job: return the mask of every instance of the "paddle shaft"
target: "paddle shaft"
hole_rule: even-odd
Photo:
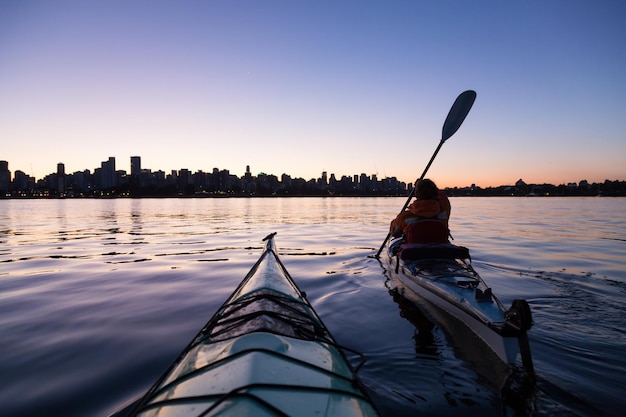
[[[416,182],[417,183],[422,180],[423,180],[435,158],[442,146],[445,141],[441,140],[439,144],[427,165],[422,173],[420,177]],[[385,245],[391,236],[391,232],[388,232],[387,236],[382,243],[381,246],[375,256],[377,258],[379,257]],[[409,195],[404,205],[400,211],[400,213],[404,211],[408,206],[414,194],[415,190],[413,190]]]

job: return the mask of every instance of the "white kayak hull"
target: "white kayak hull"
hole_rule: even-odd
[[[404,259],[398,252],[400,240],[390,241],[383,253],[381,259],[388,275],[404,289],[409,289],[433,305],[444,311],[465,325],[485,343],[504,362],[512,365],[517,362],[520,354],[520,336],[525,335],[525,330],[517,329],[510,323],[510,313],[504,307],[467,260],[457,259],[455,255],[447,258],[445,254],[448,248],[458,254],[458,247],[451,245],[424,245],[425,250],[436,257],[421,259]],[[413,247],[410,252],[415,253],[421,248]]]

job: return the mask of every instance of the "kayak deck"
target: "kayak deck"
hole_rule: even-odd
[[[270,234],[264,253],[238,287],[174,363],[138,405],[133,415],[142,416],[346,416],[378,416],[377,412],[362,389],[353,369],[329,332],[290,276],[276,254]]]
[[[420,282],[421,285],[430,287],[433,292],[438,292],[440,296],[445,297],[461,305],[465,305],[485,322],[497,326],[503,326],[505,322],[505,309],[480,277],[470,265],[456,260],[430,259],[432,260],[419,260],[405,263],[405,269],[409,272],[412,279]]]

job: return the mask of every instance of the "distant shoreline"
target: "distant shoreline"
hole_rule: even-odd
[[[167,195],[163,196],[155,195],[153,196],[53,196],[21,196],[1,197],[0,201],[5,200],[100,200],[123,199],[229,199],[233,198],[238,199],[252,199],[259,198],[263,199],[272,198],[301,198],[305,199],[310,198],[408,198],[408,195],[254,195],[250,196],[242,195]],[[508,195],[504,194],[482,195],[452,194],[447,195],[452,198],[556,198],[592,198],[605,197],[612,198],[626,197],[626,195],[554,195]]]
[[[166,186],[142,186],[129,183],[120,186],[101,188],[90,185],[86,187],[80,187],[75,184],[70,186],[62,181],[51,181],[47,187],[18,188],[0,187],[0,199],[35,199],[64,198],[78,199],[85,198],[250,198],[273,198],[278,197],[289,198],[324,197],[408,197],[413,191],[412,183],[407,187],[402,183],[388,183],[384,181],[369,181],[357,186],[353,184],[349,186],[341,183],[312,182],[305,184],[283,184],[275,180],[265,182],[261,180],[243,186],[234,183],[214,184],[210,187],[197,185],[193,182],[185,181],[179,185],[173,184]],[[626,181],[606,181],[602,183],[589,183],[585,181],[574,183],[556,185],[550,184],[527,184],[520,179],[515,184],[484,188],[474,185],[467,187],[448,187],[442,190],[450,197],[622,197],[626,196]]]

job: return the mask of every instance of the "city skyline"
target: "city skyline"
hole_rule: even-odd
[[[126,175],[138,174],[145,171],[154,172],[159,172],[170,173],[183,171],[196,172],[212,172],[216,170],[220,170],[232,171],[228,168],[224,167],[216,167],[200,169],[193,171],[183,167],[166,171],[160,168],[155,169],[143,167],[142,156],[134,155],[129,157],[129,169],[123,169],[118,164],[118,158],[115,156],[110,156],[105,160],[101,161],[99,168],[94,168],[84,167],[81,169],[73,170],[73,173],[88,171],[93,171],[97,169],[105,169],[105,167],[114,167],[113,172],[122,172]],[[66,164],[63,162],[56,162],[56,170],[48,173],[39,178],[19,168],[11,170],[10,161],[0,160],[0,162],[6,163],[3,166],[11,172],[19,171],[37,180],[41,180],[50,175],[55,173],[59,174],[62,171],[64,175],[69,175],[69,170],[66,170]],[[290,175],[286,172],[276,173],[259,171],[257,175]],[[378,173],[367,173],[361,172],[358,174],[353,174],[341,173],[342,176],[347,175],[351,176],[358,175],[362,175],[366,174],[372,176],[377,177]],[[295,177],[307,180],[317,179],[328,173],[322,169],[320,176],[311,178]],[[245,175],[251,174],[250,168],[250,164],[245,164]],[[335,173],[330,173],[330,175],[335,175]]]
[[[26,2],[0,2],[0,137],[2,157],[37,179],[55,170],[55,161],[63,161],[69,172],[99,165],[103,154],[127,156],[141,154],[147,165],[170,171],[185,167],[192,171],[206,168],[206,161],[244,176],[245,162],[264,172],[287,172],[299,178],[314,178],[321,172],[365,172],[412,183],[420,174],[440,140],[442,122],[457,95],[468,88],[477,91],[476,103],[459,131],[445,143],[428,173],[442,188],[465,183],[495,186],[522,178],[529,182],[563,183],[584,179],[593,182],[626,177],[626,144],[622,124],[626,91],[626,55],[624,51],[626,2],[613,0],[597,3],[583,1],[503,3],[490,0],[480,3],[463,1],[423,2],[396,0],[383,3],[359,0],[300,2],[236,0],[99,2],[34,0]]]
[[[192,171],[186,168],[175,169],[168,172],[158,168],[147,168],[142,166],[142,157],[138,155],[129,156],[129,170],[122,169],[117,165],[118,157],[111,156],[101,162],[99,167],[85,168],[71,172],[67,171],[64,163],[59,161],[56,165],[56,171],[47,174],[40,178],[33,177],[18,168],[13,171],[10,168],[10,161],[0,160],[0,175],[5,172],[9,172],[8,179],[9,183],[17,180],[16,173],[32,178],[33,185],[39,183],[54,175],[58,177],[87,173],[91,175],[101,175],[101,189],[107,189],[116,188],[121,177],[137,177],[143,174],[160,175],[164,180],[169,177],[177,178],[183,173],[189,176],[191,183],[191,176],[195,174],[213,174],[224,173],[238,179],[256,179],[262,176],[272,176],[280,179],[299,180],[328,184],[332,181],[339,181],[343,178],[348,178],[358,185],[359,179],[374,182],[392,181],[396,184],[402,184],[404,190],[410,190],[414,182],[405,182],[394,176],[379,177],[377,173],[343,173],[337,174],[333,172],[321,171],[318,176],[308,178],[293,176],[286,172],[276,173],[259,171],[256,175],[252,174],[249,164],[245,166],[245,173],[241,177],[231,173],[231,169],[224,167],[217,167]],[[617,178],[611,179],[607,178],[603,181],[598,182],[588,181],[585,177],[555,184],[544,181],[531,183],[535,185],[549,184],[554,185],[562,185],[587,184],[607,182],[624,182],[624,179]],[[523,177],[493,186],[483,186],[479,184],[459,184],[440,188],[491,188],[513,186],[519,182],[524,182]],[[0,178],[0,185],[2,185],[2,178]],[[427,174],[425,178],[431,178]]]

